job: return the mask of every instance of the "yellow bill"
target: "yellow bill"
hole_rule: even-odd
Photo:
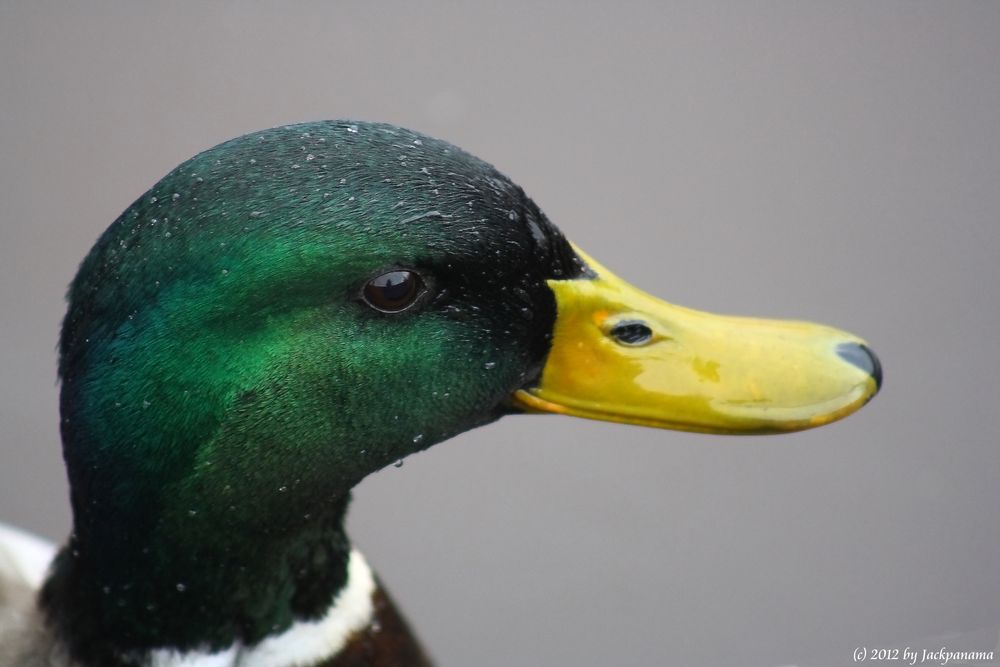
[[[861,338],[833,328],[804,322],[713,315],[669,304],[626,283],[576,248],[578,254],[598,276],[594,279],[549,280],[558,305],[552,347],[537,385],[517,391],[513,401],[528,412],[546,412],[671,429],[729,434],[790,432],[823,425],[855,412],[876,394],[881,384],[881,369],[878,360]]]

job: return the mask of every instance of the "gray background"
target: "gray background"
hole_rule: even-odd
[[[65,287],[92,241],[119,212],[173,166],[200,150],[246,131],[300,120],[345,117],[391,121],[443,137],[494,163],[528,190],[567,235],[625,278],[674,302],[717,311],[819,320],[868,337],[886,365],[886,386],[874,403],[842,423],[796,435],[740,439],[675,433],[555,417],[518,417],[466,434],[369,478],[358,488],[350,522],[352,533],[443,665],[780,665],[847,665],[855,645],[995,648],[1000,624],[1000,447],[997,259],[1000,241],[1000,4],[956,2],[661,4],[501,3],[471,7],[455,3],[186,3],[137,8],[138,3],[91,3],[87,9],[57,3],[4,1],[0,14],[0,517],[54,539],[65,536],[69,519],[58,442],[54,349]]]

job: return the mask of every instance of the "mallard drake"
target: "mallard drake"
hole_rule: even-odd
[[[1,534],[0,664],[200,666],[421,665],[428,660],[343,528],[352,487],[370,473],[459,433],[511,414],[547,412],[673,429],[735,434],[787,432],[825,424],[857,410],[878,392],[881,366],[864,341],[843,331],[809,323],[715,316],[667,304],[625,283],[566,239],[521,189],[488,164],[445,142],[390,125],[335,121],[279,127],[230,140],[181,164],[132,204],[96,242],[72,283],[60,342],[61,430],[74,514],[72,534],[50,564],[46,548],[10,530]]]

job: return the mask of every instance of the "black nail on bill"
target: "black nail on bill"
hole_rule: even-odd
[[[874,380],[876,384],[876,390],[880,389],[882,382],[882,370],[880,362],[878,358],[870,348],[865,345],[857,343],[842,343],[837,348],[837,352],[840,357],[846,361],[868,373]]]

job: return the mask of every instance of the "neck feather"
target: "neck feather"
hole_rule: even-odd
[[[361,557],[352,552],[342,526],[348,498],[342,499],[304,525],[272,528],[258,535],[218,525],[213,539],[206,539],[206,530],[197,531],[198,541],[157,519],[142,526],[111,526],[110,532],[75,534],[56,559],[53,571],[41,592],[41,603],[51,623],[74,656],[84,665],[241,665],[285,664],[277,662],[246,662],[253,651],[284,651],[289,641],[274,642],[287,634],[309,651],[333,650],[340,636],[362,620],[366,612],[359,598],[370,599],[371,574]],[[191,655],[205,662],[184,662]],[[310,638],[329,635],[325,643]]]
[[[237,643],[218,652],[198,651],[183,652],[170,649],[155,649],[137,661],[154,667],[291,667],[295,665],[310,665],[334,657],[343,650],[352,636],[364,630],[372,621],[374,614],[373,598],[376,586],[372,573],[360,552],[352,550],[349,557],[347,582],[337,594],[333,603],[321,618],[311,621],[298,621],[281,633],[269,636],[253,647]]]

